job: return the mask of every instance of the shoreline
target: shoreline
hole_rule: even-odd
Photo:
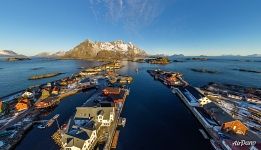
[[[22,116],[27,116],[31,113],[34,113],[31,111],[35,108],[34,104],[28,111],[25,111],[20,114],[19,117],[17,116],[12,120],[14,121],[7,123],[9,124],[4,124],[1,128],[1,132],[7,131],[5,129],[12,126],[14,123],[15,122],[20,122],[20,121],[25,118]],[[9,103],[14,101],[16,98],[18,96],[19,98],[23,92],[27,90],[28,89],[25,89],[23,90],[9,94],[5,96],[1,97],[1,99],[10,99],[7,102]],[[21,141],[23,139],[15,139],[19,137],[14,137],[16,138],[8,142],[4,142],[5,145],[3,146],[7,148],[10,147],[9,145],[11,145],[12,148],[14,144],[15,146],[17,142],[17,141]],[[91,68],[100,68],[105,66],[107,65],[111,65],[108,63],[97,66]],[[14,115],[12,114],[5,114],[3,117],[7,119]],[[26,132],[22,130],[23,131],[19,130],[19,135],[26,135]],[[35,116],[30,116],[28,117],[32,120],[34,120],[39,114]],[[62,97],[59,99],[63,99],[68,96],[76,94],[77,92],[76,93],[67,95]],[[23,127],[29,125],[31,123],[34,124],[32,122],[24,124]],[[82,80],[87,78],[89,76],[84,76],[80,79]],[[18,95],[16,97],[12,97],[14,93]],[[82,90],[80,89],[85,88],[85,86],[81,87],[78,88],[81,88],[77,90]],[[81,71],[75,74],[79,74],[83,71]],[[36,86],[39,88],[42,87],[40,86]],[[52,82],[56,82],[58,80],[56,80]],[[41,84],[43,85],[41,86],[46,85],[46,83],[45,84]],[[39,101],[38,99],[35,103],[38,101]],[[87,67],[86,71],[88,69]],[[58,104],[59,106],[59,101]],[[12,109],[14,109],[13,107]],[[12,141],[14,142],[11,142]]]
[[[245,136],[241,137],[243,135],[231,135],[220,129],[218,128],[223,128],[223,124],[220,124],[220,122],[217,122],[216,118],[212,116],[213,114],[212,115],[207,113],[208,111],[213,109],[208,109],[213,107],[216,109],[222,110],[219,105],[209,100],[199,88],[196,88],[188,84],[184,86],[180,86],[180,84],[175,84],[171,85],[167,84],[166,80],[169,80],[169,76],[167,79],[167,77],[162,79],[158,78],[154,79],[158,80],[167,86],[172,89],[172,93],[173,93],[179,97],[179,98],[192,113],[199,123],[204,127],[204,131],[200,131],[205,139],[208,139],[211,144],[213,148],[218,150],[222,148],[222,149],[226,149],[228,147],[233,150],[233,145],[229,145],[229,141],[231,140],[232,141],[236,139],[241,140],[253,140],[257,142],[258,144],[255,146],[259,147],[260,145],[261,140],[257,133],[252,130],[248,130],[247,134]],[[230,122],[232,122],[236,120],[237,119],[231,118],[230,114],[226,113],[228,114],[223,113],[221,117],[230,118]],[[224,136],[228,138],[228,140],[224,140],[222,137]],[[150,73],[152,77],[156,77],[154,76],[156,75],[149,72],[147,73]],[[179,81],[184,82],[181,77]],[[164,71],[160,71],[160,73],[163,73]],[[166,71],[167,73],[171,73],[167,71]],[[206,130],[207,134],[204,132]],[[176,74],[174,73],[176,72],[171,72],[172,73]],[[228,122],[223,122],[226,123],[230,123]],[[206,136],[209,135],[210,137]],[[234,147],[237,148],[237,146]]]
[[[54,72],[56,73],[50,73],[44,74],[34,75],[28,78],[28,80],[37,80],[46,78],[50,78],[64,74],[65,73],[58,72]]]
[[[34,114],[33,110],[36,109],[36,110],[40,109],[34,106],[31,107],[26,111],[21,112],[19,116],[15,116],[15,117],[12,122],[7,123],[9,124],[4,124],[1,128],[1,132],[4,132],[8,127],[12,127],[12,125],[18,122],[21,122],[23,117],[20,116],[27,116],[30,121],[27,124],[25,121],[25,126],[24,124],[22,128],[23,128],[28,125],[29,127],[33,125],[34,124],[33,121],[34,120],[41,114],[39,113]],[[63,94],[59,94],[59,98],[58,96],[59,101],[57,104],[55,103],[54,105],[59,105],[60,101],[66,97],[77,94],[79,92],[86,89],[86,85],[84,84],[79,83],[79,86],[75,87],[72,89],[69,90],[72,91],[77,88],[77,92],[71,93],[73,94],[68,94],[68,92],[67,92]],[[14,103],[16,98],[21,96],[23,92],[27,91],[29,89],[25,89],[20,91],[9,94],[0,98],[3,99],[7,99],[7,101],[3,101],[9,103]],[[8,139],[2,139],[4,142],[5,140],[4,145],[2,148],[6,148],[9,149],[12,147],[16,147],[14,146],[24,138],[16,136],[13,140],[5,141]],[[111,64],[112,63],[108,63],[85,69],[86,70],[93,69],[97,69],[101,68],[100,71],[104,69],[104,70],[112,68],[116,66],[115,63]],[[84,80],[89,77],[94,75],[82,74],[80,74],[84,71],[80,71],[80,72],[74,74],[75,78],[77,76],[79,76],[78,81],[80,81]],[[19,129],[15,134],[19,132],[19,135],[24,135],[25,137],[27,129],[25,130],[23,130]],[[2,119],[6,118],[7,119],[14,115],[9,113],[7,114],[5,114]],[[48,84],[45,83],[40,86],[36,86],[37,89],[41,88]],[[55,81],[55,83],[64,79],[66,79],[69,77],[65,77],[65,78],[58,80],[53,81],[53,84]],[[41,101],[39,98],[35,103],[36,105],[36,103]],[[28,115],[32,113],[32,116],[28,116]],[[17,96],[15,96],[11,94],[15,94]],[[46,107],[42,108],[45,109],[45,108]]]
[[[122,101],[112,101],[113,105],[112,107],[116,109],[115,112],[114,120],[108,128],[108,139],[104,141],[102,141],[105,145],[104,144],[104,149],[111,149],[115,134],[119,125],[118,125],[121,118],[121,113],[123,109],[126,99],[129,94],[129,89],[125,88],[118,88],[122,90],[119,91],[124,91],[123,97]],[[99,85],[96,92],[85,101],[80,108],[96,108],[100,103],[107,102],[107,101],[103,99],[107,97],[104,93],[104,89],[108,88],[108,84],[110,84],[110,79],[109,81],[107,75],[100,77],[98,77],[99,75],[95,77],[102,81],[97,85]],[[56,144],[60,146],[61,148],[62,142],[62,137],[67,135],[68,130],[69,130],[71,125],[70,124],[74,115],[72,115],[66,125],[64,129],[58,129],[52,136],[52,137]],[[97,136],[97,140],[93,140],[96,142],[89,146],[93,147],[92,148],[100,145],[101,144],[96,144],[101,142],[101,141],[98,140],[100,136]],[[96,134],[98,135],[104,132],[98,130]],[[117,75],[117,78],[125,77],[126,76]],[[121,85],[128,85],[131,83],[129,82],[125,82],[127,83]],[[109,106],[104,106],[104,108],[105,108]],[[100,108],[103,108],[101,105]],[[105,135],[100,135],[103,136]]]

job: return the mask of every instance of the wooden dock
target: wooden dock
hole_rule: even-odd
[[[119,135],[120,131],[118,130],[116,130],[114,135],[113,140],[111,145],[111,149],[116,149],[118,142]]]
[[[61,138],[62,138],[60,130],[58,129],[52,136],[52,137],[54,141],[58,146],[62,147]]]

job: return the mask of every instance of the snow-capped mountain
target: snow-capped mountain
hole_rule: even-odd
[[[121,40],[114,41],[110,42],[94,42],[90,40],[86,40],[71,50],[65,53],[65,57],[82,58],[89,58],[106,57],[107,54],[107,57],[122,57],[120,58],[129,57],[135,57],[142,56],[146,55],[145,51],[142,50],[133,44],[129,42],[130,43],[126,43]]]
[[[248,57],[261,57],[261,54],[251,54],[253,55],[248,55]]]
[[[108,50],[117,51],[126,52],[131,49],[135,50],[136,53],[139,53],[140,49],[134,46],[131,42],[127,43],[125,43],[121,40],[117,40],[119,41],[107,42],[98,42],[96,43],[102,51],[103,50]]]
[[[0,50],[0,56],[17,56],[18,54],[13,51],[9,50]]]
[[[66,51],[59,51],[57,52],[52,54],[52,56],[56,56],[60,57],[65,55]]]

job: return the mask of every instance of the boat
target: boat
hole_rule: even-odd
[[[59,114],[57,114],[51,119],[57,119],[59,116]]]
[[[59,116],[59,114],[57,114],[47,122],[46,127],[50,127]]]
[[[126,118],[119,118],[118,125],[124,127],[126,123]]]
[[[53,119],[51,119],[47,122],[46,127],[50,127],[54,122],[56,120]]]
[[[41,124],[37,126],[37,128],[42,129],[46,128],[45,127],[45,126]]]

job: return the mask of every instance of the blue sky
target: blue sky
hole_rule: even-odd
[[[148,52],[153,54],[158,53],[173,54],[198,55],[202,54],[207,55],[236,54],[246,55],[256,53],[261,53],[261,0],[0,0],[0,49],[10,49],[22,54],[31,55],[44,51],[51,52],[70,49],[86,39],[90,39],[96,41],[109,41],[121,39],[128,42],[132,42]]]

